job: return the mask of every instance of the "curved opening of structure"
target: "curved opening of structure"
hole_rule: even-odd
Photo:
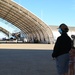
[[[17,33],[15,32],[20,32],[21,30],[12,24],[1,18],[0,19],[0,27],[1,27],[7,30],[11,33],[15,33],[13,32]]]
[[[8,34],[7,36],[4,32],[0,31],[0,40],[7,39],[8,39]]]
[[[0,40],[4,41],[2,40],[6,41],[5,40],[7,41],[9,38],[9,41],[12,39],[18,40],[16,42],[20,41],[23,42],[27,42],[27,38],[28,38],[26,34],[24,32],[14,25],[5,20],[1,18],[0,19],[0,32],[1,30],[0,35]],[[7,34],[7,32],[8,32],[8,33]],[[13,42],[13,41],[12,40],[12,42]]]

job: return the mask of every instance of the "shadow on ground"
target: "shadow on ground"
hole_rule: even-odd
[[[55,62],[52,58],[51,56],[52,50],[32,50],[18,49],[0,49],[0,75],[57,75]]]

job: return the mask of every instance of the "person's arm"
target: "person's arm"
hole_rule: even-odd
[[[60,38],[58,37],[55,44],[52,55],[53,59],[54,58],[56,57],[60,46]]]

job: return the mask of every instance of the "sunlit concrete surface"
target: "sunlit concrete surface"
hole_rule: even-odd
[[[52,50],[54,46],[54,44],[27,44],[29,43],[25,44],[21,44],[17,43],[15,44],[7,43],[3,43],[5,44],[0,43],[0,48],[3,49],[36,49],[40,50],[38,49],[47,50]]]
[[[39,49],[41,50],[36,49],[38,50],[34,49],[36,50],[30,49],[0,49],[0,75],[57,75],[56,69],[55,60],[53,60],[51,56],[52,52],[52,50],[43,50]]]

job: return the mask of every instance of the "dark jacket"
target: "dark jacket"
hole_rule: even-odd
[[[70,53],[69,52],[71,49],[71,38],[66,34],[68,33],[62,33],[64,34],[60,34],[62,35],[58,37],[53,50],[52,56],[53,58],[61,55],[66,53]]]

